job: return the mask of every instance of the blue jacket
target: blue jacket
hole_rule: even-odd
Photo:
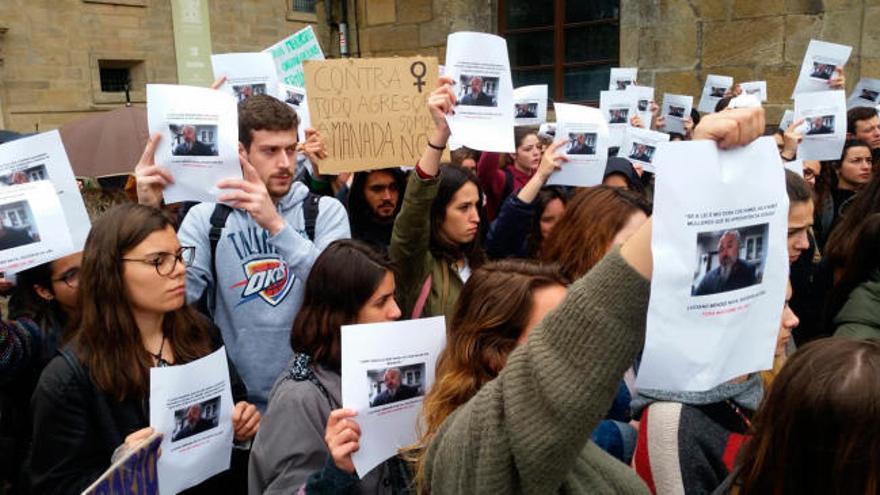
[[[488,256],[493,259],[512,257],[529,257],[527,240],[535,212],[534,204],[523,202],[512,193],[503,203],[496,218],[490,225],[486,240],[486,251]]]

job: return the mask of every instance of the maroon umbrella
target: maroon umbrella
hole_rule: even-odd
[[[132,173],[149,137],[146,110],[141,107],[129,106],[116,109],[67,123],[60,128],[60,133],[75,175],[82,177],[100,177]]]

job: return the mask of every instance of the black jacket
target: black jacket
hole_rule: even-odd
[[[33,413],[33,447],[28,465],[32,493],[49,494],[78,494],[99,478],[110,465],[113,451],[123,443],[126,436],[149,425],[149,397],[127,399],[121,402],[99,390],[74,352],[55,357],[44,370],[31,402]],[[230,378],[234,403],[247,399],[246,387],[229,361]],[[197,492],[216,482],[214,478],[223,477],[222,473],[193,489]]]

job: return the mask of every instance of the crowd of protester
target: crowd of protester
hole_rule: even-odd
[[[452,80],[441,78],[427,101],[434,126],[420,160],[411,171],[384,169],[332,176],[319,173],[326,151],[320,133],[309,129],[303,142],[297,140],[298,116],[287,104],[262,94],[239,103],[240,179],[221,182],[223,204],[165,205],[162,191],[175,177],[153,157],[160,135],[152,137],[134,169],[133,192],[100,199],[83,193],[95,217],[85,250],[27,270],[0,287],[10,298],[0,325],[0,489],[15,493],[80,493],[118,458],[149,435],[149,369],[193,362],[225,344],[235,404],[232,420],[236,444],[230,469],[187,491],[197,493],[876,493],[880,484],[880,322],[880,119],[875,108],[856,107],[848,112],[848,138],[838,161],[804,161],[802,175],[787,170],[789,283],[779,321],[773,369],[737,377],[703,393],[635,388],[650,291],[653,175],[622,157],[610,156],[602,185],[580,188],[545,185],[554,171],[566,166],[563,143],[526,126],[514,129],[515,153],[456,149],[449,164],[441,161],[451,133],[445,119],[457,102]],[[352,459],[361,434],[356,411],[341,408],[341,326],[445,315],[448,340],[437,364],[436,380],[424,399],[418,440],[369,473],[356,473]],[[797,159],[800,122],[768,133],[762,108],[728,109],[725,98],[714,113],[691,116],[678,140],[714,139],[723,148],[741,147],[766,134],[775,136],[782,162]],[[253,262],[265,263],[278,277],[252,293],[242,292],[242,275]],[[656,104],[650,128],[665,129]],[[842,73],[830,85],[843,87]]]

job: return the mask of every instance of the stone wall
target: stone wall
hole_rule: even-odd
[[[363,57],[404,56],[417,54],[438,56],[441,66],[445,58],[445,47],[448,34],[457,31],[470,31],[495,32],[497,28],[497,9],[493,0],[357,0],[360,31],[361,52]]]
[[[117,107],[124,102],[124,94],[101,94],[97,64],[100,59],[127,60],[143,60],[142,68],[132,72],[134,87],[131,99],[136,103],[144,103],[146,83],[177,83],[177,75],[170,0],[0,0],[0,31],[6,27],[5,35],[0,35],[0,127],[23,132],[44,131],[91,113]],[[285,1],[248,0],[209,0],[213,51],[217,54],[232,51],[259,51],[308,24],[290,18]],[[325,22],[318,22],[316,28],[323,46],[329,46],[330,31]],[[323,19],[323,2],[319,2],[317,19]]]
[[[738,82],[766,79],[768,86],[768,122],[778,122],[784,110],[792,105],[790,98],[809,40],[813,38],[853,46],[853,54],[845,68],[848,90],[852,89],[861,77],[880,78],[880,0],[621,0],[620,66],[639,66],[639,82],[655,87],[658,101],[664,92],[690,94],[699,99],[706,74],[731,75]]]

